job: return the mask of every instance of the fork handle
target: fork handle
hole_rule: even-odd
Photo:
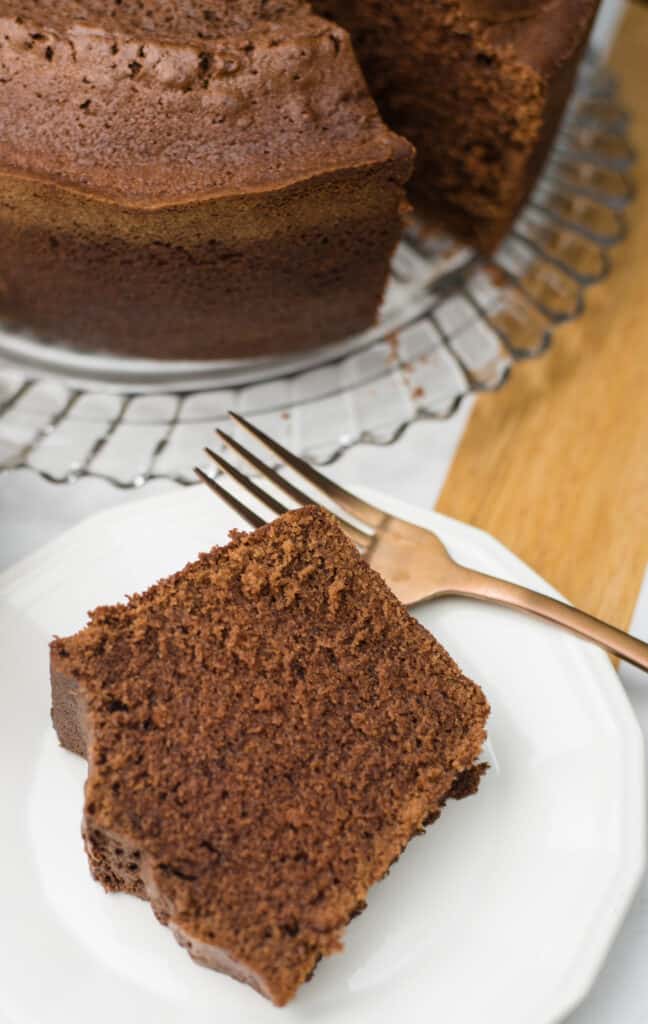
[[[597,644],[609,652],[648,672],[648,644],[627,633],[565,603],[521,586],[462,567],[445,592],[460,596],[470,597],[516,609],[536,616],[570,630],[580,636]]]

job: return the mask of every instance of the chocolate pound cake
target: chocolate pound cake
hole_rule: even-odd
[[[491,251],[506,234],[535,181],[557,129],[598,4],[598,0],[338,0],[315,0],[314,7],[349,29],[375,99],[388,123],[415,144],[418,156],[411,192],[417,208],[432,221],[485,252]]]
[[[150,900],[155,913],[196,961],[248,983],[279,1006],[291,999],[322,957],[340,949],[345,926],[415,833],[436,816],[448,796],[465,796],[477,787],[488,706],[481,690],[464,676],[443,648],[414,620],[357,553],[326,512],[309,507],[289,514],[252,534],[240,535],[122,605],[95,609],[82,632],[51,644],[53,720],[62,744],[89,759],[82,829],[92,872],[108,891],[126,891]]]
[[[404,184],[411,171],[413,149],[383,126],[344,30],[316,17],[301,0],[209,0],[160,0],[146,5],[136,0],[6,0],[0,3],[0,315],[13,324],[30,328],[41,337],[90,349],[165,359],[208,359],[288,352],[333,341],[368,328],[375,319],[405,207]]]

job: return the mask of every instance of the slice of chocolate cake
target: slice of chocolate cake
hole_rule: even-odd
[[[83,830],[92,873],[108,890],[130,892],[150,900],[155,912],[196,961],[247,982],[279,1006],[289,1001],[323,956],[339,950],[345,926],[412,837],[435,816],[449,796],[463,796],[477,788],[488,707],[480,688],[466,678],[438,642],[406,612],[378,575],[365,564],[327,512],[310,507],[288,514],[251,535],[240,535],[123,604],[95,609],[82,632],[51,644],[53,719],[62,745],[89,758]]]

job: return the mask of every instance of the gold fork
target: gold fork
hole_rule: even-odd
[[[439,538],[429,530],[414,525],[373,506],[332,481],[233,411],[230,417],[281,461],[338,507],[341,511],[333,513],[339,525],[372,567],[379,572],[399,599],[410,606],[438,597],[452,595],[474,598],[526,612],[568,629],[648,672],[648,644],[569,605],[526,588],[465,567],[454,561]],[[220,428],[217,432],[224,443],[263,477],[300,506],[317,503],[312,496],[301,490]],[[289,509],[219,454],[207,448],[206,453],[221,469],[274,514],[281,515]],[[197,467],[194,471],[202,481],[255,529],[265,524],[265,520]],[[343,513],[352,515],[357,523],[351,522]]]

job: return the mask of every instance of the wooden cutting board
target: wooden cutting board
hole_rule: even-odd
[[[517,365],[507,386],[499,393],[479,397],[437,506],[440,511],[488,530],[541,573],[578,606],[624,628],[628,627],[648,562],[648,10],[636,6],[628,11],[611,62],[621,80],[623,100],[633,116],[632,138],[639,155],[635,173],[639,196],[629,211],[630,232],[627,241],[613,252],[613,274],[604,282],[589,291],[586,315],[557,331],[552,352],[539,360]]]

